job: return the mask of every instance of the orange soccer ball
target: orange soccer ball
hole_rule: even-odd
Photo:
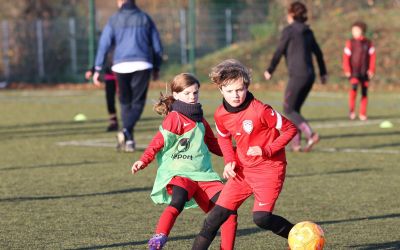
[[[325,241],[324,232],[320,226],[310,221],[305,221],[296,224],[289,233],[288,239],[288,243],[291,250],[322,250],[324,246]]]

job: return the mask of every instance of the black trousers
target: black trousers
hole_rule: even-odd
[[[127,140],[133,140],[133,130],[143,111],[146,100],[147,93],[151,74],[151,69],[149,69],[126,74],[116,73],[119,89],[119,99],[121,107],[121,116],[125,135]]]
[[[105,92],[107,108],[108,114],[116,114],[116,109],[115,100],[117,85],[116,87],[117,82],[114,80],[106,80],[105,83]]]
[[[301,114],[301,108],[305,101],[308,95],[312,88],[315,78],[315,74],[310,74],[309,76],[299,77],[291,76],[285,91],[284,104],[284,111],[286,116],[298,127],[302,123],[307,121]]]

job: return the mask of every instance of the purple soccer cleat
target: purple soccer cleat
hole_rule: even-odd
[[[163,248],[167,241],[168,237],[164,234],[160,233],[161,234],[156,234],[150,239],[148,243],[149,249],[150,250],[159,250]]]

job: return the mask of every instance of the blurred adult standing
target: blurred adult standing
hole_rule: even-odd
[[[119,88],[119,99],[121,107],[121,115],[123,126],[123,130],[117,133],[118,149],[128,152],[133,152],[135,149],[134,128],[143,111],[146,100],[147,92],[151,76],[153,76],[153,81],[158,79],[160,67],[162,62],[162,45],[158,31],[154,23],[148,14],[139,9],[136,5],[135,0],[117,0],[117,4],[119,9],[108,21],[102,32],[100,39],[95,62],[95,72],[93,76],[93,81],[96,86],[100,84],[99,78],[102,67],[107,54],[112,47],[115,47],[114,52],[112,70],[116,74]]]
[[[303,151],[307,152],[311,150],[313,146],[320,140],[319,135],[313,131],[305,118],[301,115],[300,110],[312,87],[315,80],[315,73],[311,54],[315,55],[318,63],[321,80],[323,84],[327,82],[327,72],[322,52],[314,36],[313,32],[308,25],[304,24],[307,20],[307,11],[306,6],[302,3],[297,1],[292,3],[288,9],[287,20],[289,24],[282,32],[280,41],[271,61],[270,65],[264,73],[264,75],[267,80],[271,79],[272,75],[280,61],[282,55],[285,55],[289,76],[289,81],[285,90],[284,103],[284,111],[287,117],[291,119],[298,129],[298,133],[292,141],[292,149],[295,151]],[[301,133],[305,134],[307,142],[305,147],[301,149]]]

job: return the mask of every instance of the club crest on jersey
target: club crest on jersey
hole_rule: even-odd
[[[253,122],[250,120],[244,120],[242,124],[244,131],[248,134],[250,134],[252,132],[253,128]]]

